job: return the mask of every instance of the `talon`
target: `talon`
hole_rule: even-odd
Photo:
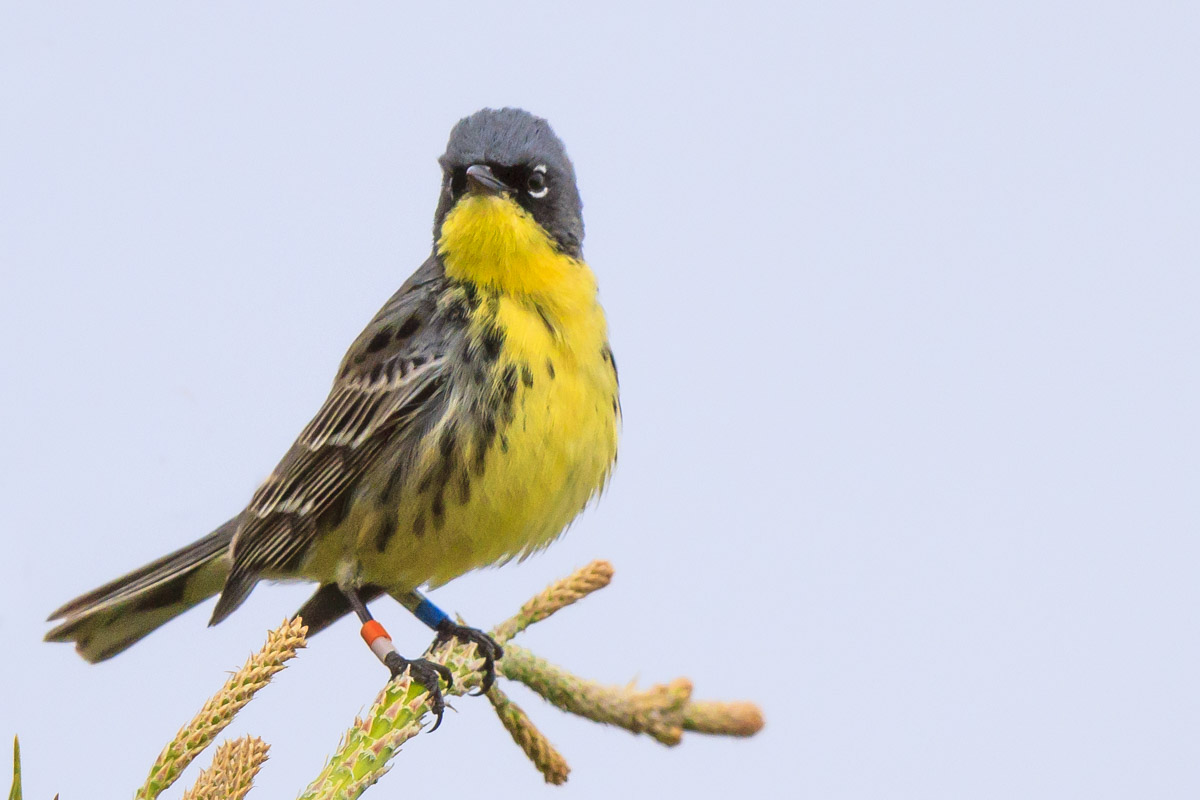
[[[442,621],[437,628],[437,633],[432,648],[454,639],[467,643],[476,643],[478,654],[484,658],[480,688],[470,695],[475,696],[485,694],[493,685],[496,677],[495,661],[503,657],[503,648],[488,635],[477,629],[454,623],[447,619]]]
[[[454,679],[451,670],[447,667],[439,663],[422,659],[421,661],[426,664],[435,671],[440,678],[446,683],[448,691],[454,687]]]
[[[449,669],[443,665],[423,659],[409,660],[404,658],[396,651],[388,653],[384,661],[390,672],[392,679],[396,679],[407,670],[412,681],[417,682],[427,690],[432,713],[435,715],[435,724],[430,728],[430,732],[436,731],[442,722],[445,705],[443,694],[440,687],[439,678],[446,682],[448,690],[453,687],[453,677]]]

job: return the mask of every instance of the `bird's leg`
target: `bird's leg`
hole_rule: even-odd
[[[477,629],[457,624],[446,614],[418,591],[413,590],[396,596],[397,600],[425,624],[437,633],[430,649],[452,639],[476,644],[478,653],[485,659],[482,682],[479,691],[473,694],[482,694],[487,692],[495,681],[495,661],[503,657],[503,649],[495,640],[485,633]]]
[[[362,624],[361,635],[372,651],[389,670],[393,679],[399,676],[407,669],[412,679],[426,688],[430,696],[430,702],[436,721],[430,732],[440,727],[445,706],[439,682],[439,677],[446,682],[448,688],[454,685],[452,674],[445,666],[423,659],[409,660],[400,655],[393,644],[390,636],[381,624],[375,621],[355,589],[343,588],[343,592]]]

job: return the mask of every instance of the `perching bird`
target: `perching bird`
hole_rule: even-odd
[[[481,110],[456,124],[440,162],[443,175],[434,221],[433,252],[351,344],[324,404],[243,511],[208,536],[62,606],[49,618],[65,620],[45,637],[51,641],[71,641],[90,663],[110,658],[190,607],[220,593],[210,624],[221,622],[241,604],[260,580],[309,580],[320,586],[299,613],[314,633],[353,609],[373,650],[396,676],[405,669],[431,690],[439,720],[442,706],[437,676],[449,680],[449,672],[432,662],[402,658],[364,604],[387,592],[437,631],[437,638],[476,641],[486,660],[484,686],[490,684],[500,649],[486,634],[454,623],[417,590],[437,587],[471,570],[526,556],[549,545],[604,486],[615,461],[620,417],[617,374],[593,273],[582,258],[583,222],[573,166],[547,122],[520,109]]]

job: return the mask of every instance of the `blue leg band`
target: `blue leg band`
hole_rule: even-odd
[[[427,599],[422,597],[420,603],[411,612],[422,622],[432,629],[437,630],[439,625],[443,622],[449,619],[448,615]]]

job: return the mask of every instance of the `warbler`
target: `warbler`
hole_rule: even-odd
[[[521,109],[483,109],[455,124],[440,162],[442,173],[430,256],[379,311],[347,351],[325,403],[242,511],[204,538],[67,603],[49,617],[63,620],[45,639],[72,642],[89,663],[113,657],[180,613],[219,593],[210,626],[227,618],[261,580],[306,580],[320,586],[299,612],[313,633],[353,610],[363,624],[363,637],[395,677],[406,669],[431,691],[439,721],[443,705],[437,678],[450,682],[449,672],[429,660],[402,658],[365,605],[386,592],[438,632],[434,643],[452,638],[476,642],[485,660],[483,687],[490,686],[501,648],[484,633],[455,623],[421,593],[478,568],[521,559],[549,545],[605,486],[616,459],[621,413],[617,373],[594,275],[583,259],[582,205],[571,160],[548,122]]]

